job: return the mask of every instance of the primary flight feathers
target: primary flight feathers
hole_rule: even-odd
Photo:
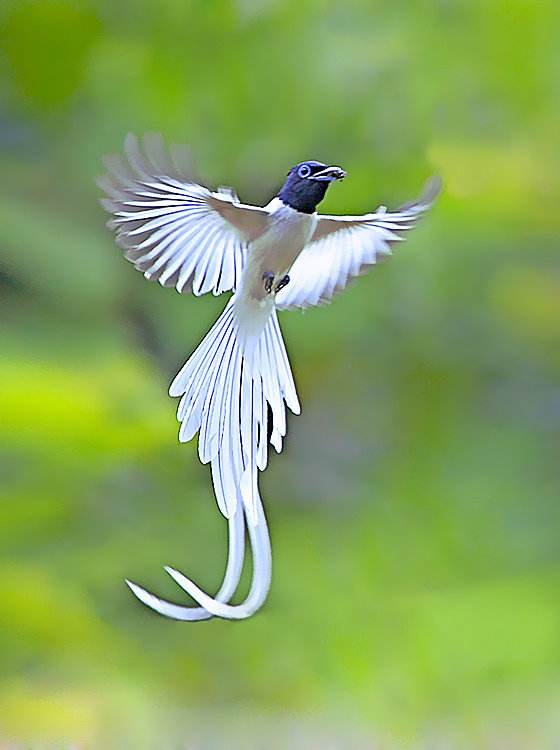
[[[327,302],[338,292],[343,290],[352,278],[362,274],[372,265],[384,257],[391,254],[391,246],[405,238],[400,234],[414,227],[419,217],[431,207],[440,190],[440,179],[432,178],[426,185],[420,199],[393,213],[388,213],[383,206],[374,212],[360,216],[341,216],[319,215],[317,225],[310,241],[295,261],[290,272],[290,284],[277,295],[276,304],[279,309],[303,308]]]
[[[117,242],[125,251],[125,257],[150,280],[158,280],[162,285],[174,287],[180,292],[192,291],[196,295],[234,290],[238,286],[249,242],[264,231],[267,218],[266,210],[240,203],[232,191],[213,192],[195,182],[177,159],[167,157],[161,139],[153,133],[144,137],[145,156],[141,152],[137,138],[129,134],[125,141],[126,161],[117,156],[108,157],[104,163],[110,173],[97,182],[108,196],[101,204],[115,217],[108,224],[116,233]]]

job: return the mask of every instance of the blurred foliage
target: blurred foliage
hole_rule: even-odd
[[[560,737],[560,477],[560,266],[558,258],[560,67],[557,37],[560,7],[556,0],[428,0],[337,3],[266,0],[135,0],[5,0],[0,6],[0,282],[0,466],[0,747],[183,748],[548,748]],[[274,584],[267,607],[250,622],[185,624],[164,621],[135,603],[121,582],[128,575],[173,598],[177,592],[160,567],[175,564],[210,589],[219,582],[227,530],[213,502],[207,468],[199,466],[194,445],[177,446],[174,405],[166,395],[168,381],[221,311],[225,299],[191,299],[146,283],[122,258],[105,228],[94,182],[103,154],[120,149],[125,132],[161,131],[170,141],[191,143],[207,182],[237,185],[243,200],[265,203],[297,160],[313,157],[344,165],[351,176],[328,194],[326,212],[359,212],[412,198],[430,172],[441,173],[447,188],[438,206],[399,253],[326,308],[281,316],[303,405],[303,416],[291,419],[287,448],[260,481],[273,531]]]

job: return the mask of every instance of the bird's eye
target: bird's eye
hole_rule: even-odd
[[[308,178],[311,173],[311,168],[306,164],[302,164],[298,169],[298,176],[301,178]]]

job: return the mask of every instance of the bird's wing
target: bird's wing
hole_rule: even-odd
[[[129,134],[125,140],[125,160],[118,156],[107,157],[104,162],[109,174],[99,178],[98,183],[108,197],[102,200],[102,205],[113,217],[107,225],[115,231],[117,244],[124,250],[126,258],[150,280],[157,280],[164,286],[174,287],[180,292],[192,291],[196,296],[212,291],[215,295],[238,287],[249,243],[266,229],[268,212],[263,209],[240,203],[232,189],[222,188],[214,192],[194,182],[185,152],[173,146],[168,155],[161,137],[155,134],[145,134],[142,149],[136,136]]]
[[[431,207],[440,190],[441,184],[439,178],[432,178],[426,185],[419,199],[403,206],[396,212],[390,213],[382,206],[376,212],[360,216],[334,216],[320,215],[314,234],[294,263],[290,271],[290,283],[276,295],[276,304],[279,309],[303,308],[330,301],[335,293],[344,289],[351,278],[364,273],[368,266],[391,254],[391,244],[404,239],[403,233],[414,227],[419,217]]]

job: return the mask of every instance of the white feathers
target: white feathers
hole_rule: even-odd
[[[243,566],[245,547],[245,530],[243,509],[239,508],[228,521],[229,540],[228,549],[228,557],[225,575],[221,586],[215,597],[215,602],[229,602],[236,590],[240,580]],[[183,621],[196,621],[208,619],[213,616],[208,610],[202,607],[191,607],[178,605],[159,598],[133,582],[126,580],[127,585],[139,600],[144,604],[159,613],[170,618]],[[262,590],[262,582],[256,590]],[[266,557],[265,559],[265,576],[266,574]],[[173,569],[166,568],[169,572]],[[266,550],[266,538],[264,544]]]
[[[100,202],[113,217],[107,225],[116,232],[117,244],[124,249],[126,258],[150,280],[157,280],[164,286],[173,286],[180,292],[191,291],[197,296],[211,291],[215,294],[237,289],[249,242],[264,230],[269,214],[262,209],[240,203],[234,192],[223,188],[215,193],[194,182],[183,153],[175,147],[168,158],[162,139],[154,134],[147,134],[144,139],[144,155],[135,136],[129,134],[124,142],[128,164],[116,155],[104,160],[109,173],[97,181],[108,197]]]
[[[269,441],[279,453],[286,433],[285,405],[298,415],[300,407],[275,308],[307,307],[328,300],[369,265],[378,262],[432,204],[440,187],[434,180],[418,200],[391,214],[382,206],[374,213],[358,216],[319,216],[297,212],[275,197],[264,209],[242,204],[232,188],[207,189],[194,180],[188,152],[177,147],[166,149],[160,136],[146,134],[141,145],[132,134],[125,139],[126,160],[111,156],[105,161],[109,174],[98,181],[107,196],[101,203],[112,216],[109,224],[128,260],[149,279],[197,295],[231,290],[235,293],[210,331],[171,383],[169,394],[180,399],[176,416],[180,422],[179,439],[184,443],[198,434],[199,460],[210,465],[217,504],[228,521],[230,541],[227,567],[223,583],[215,597],[211,597],[181,573],[168,566],[167,573],[202,606],[188,607],[170,603],[129,582],[130,589],[143,603],[162,614],[180,620],[199,620],[214,616],[238,619],[250,616],[264,603],[271,580],[271,557],[267,526],[258,487],[258,473],[267,467]],[[253,581],[244,603],[228,604],[241,578],[247,526],[253,554]],[[276,276],[276,281],[288,272],[291,282],[277,294],[268,294],[262,280]]]
[[[344,289],[350,279],[362,273],[368,266],[376,263],[383,257],[391,254],[391,245],[404,239],[400,234],[414,227],[417,221],[432,205],[440,189],[440,181],[434,177],[426,185],[420,199],[390,214],[383,205],[374,213],[358,216],[320,216],[313,237],[295,261],[290,271],[290,283],[277,294],[276,304],[279,309],[303,308],[329,301],[336,292]]]
[[[267,466],[267,455],[269,407],[272,420],[270,439],[277,451],[281,451],[282,439],[286,432],[285,402],[293,412],[299,413],[299,404],[276,314],[272,309],[260,332],[249,337],[240,333],[235,308],[238,301],[234,296],[203,341],[175,378],[169,389],[171,395],[181,397],[177,413],[181,426],[179,434],[180,441],[188,441],[199,431],[198,446],[200,461],[211,464],[213,481],[218,507],[227,518],[232,517],[239,499],[254,522],[258,501],[258,472]]]

